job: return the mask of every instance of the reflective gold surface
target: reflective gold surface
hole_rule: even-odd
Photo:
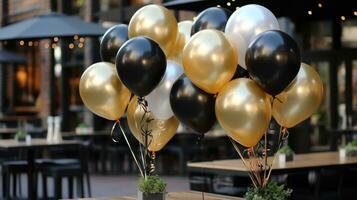
[[[180,64],[182,64],[182,57],[183,49],[186,43],[189,41],[190,37],[192,24],[193,22],[189,20],[187,20],[178,23],[178,32],[175,44],[172,50],[171,51],[168,59],[172,60]]]
[[[216,30],[208,29],[199,32],[192,36],[191,38],[184,48],[183,55],[183,64],[185,73],[193,83],[205,91],[212,94],[216,94],[226,83],[230,81],[234,74],[238,61],[236,53],[232,45],[226,38],[222,32]]]
[[[133,16],[130,21],[128,29],[129,39],[138,36],[145,36],[150,38],[158,43],[165,53],[167,55],[169,55],[176,41],[176,36],[178,32],[178,28],[176,19],[174,15],[169,10],[164,7],[157,5],[147,5],[138,10]]]
[[[216,116],[218,121],[224,130],[227,131],[228,135],[244,146],[249,147],[256,145],[267,130],[271,117],[271,104],[268,97],[263,90],[258,87],[253,80],[245,78],[240,78],[232,81],[227,84],[218,95],[215,106]]]
[[[297,76],[293,82],[283,92],[276,96],[276,98],[273,102],[273,116],[281,126],[288,128],[292,127],[303,121],[312,115],[319,107],[323,97],[323,84],[317,72],[310,66],[304,63],[303,62]]]
[[[144,110],[138,103],[137,97],[135,97],[129,102],[127,121],[128,119],[128,124],[131,131],[135,138],[142,143],[144,142],[144,138],[141,129],[143,126],[146,130],[146,121],[150,120],[148,124],[147,130],[151,130],[152,138],[148,140],[150,144],[149,147],[149,151],[157,151],[161,150],[174,135],[175,134],[179,124],[179,122],[174,116],[166,120],[162,120],[156,119],[154,115],[150,112],[146,114],[143,120],[142,119],[144,114]]]
[[[82,76],[80,80],[79,89],[80,95],[85,105],[94,113],[100,116],[109,120],[118,120],[124,113],[129,101],[131,93],[122,83],[117,75],[116,70],[114,64],[106,62],[100,62],[92,65],[86,69]]]

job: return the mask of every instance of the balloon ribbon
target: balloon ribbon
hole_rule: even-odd
[[[134,152],[133,151],[129,141],[125,133],[125,132],[122,127],[119,120],[117,120],[114,124],[112,128],[111,133],[112,140],[116,143],[119,141],[117,140],[113,137],[114,131],[117,125],[118,125],[128,146],[132,156],[139,170],[142,177],[144,177],[144,174],[142,168],[139,163],[136,157]]]

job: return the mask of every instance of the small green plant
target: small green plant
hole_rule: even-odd
[[[346,154],[350,156],[353,155],[357,154],[357,140],[354,140],[350,142],[345,146],[346,152]]]
[[[142,176],[139,180],[138,187],[139,185],[139,190],[144,193],[149,194],[161,193],[165,191],[166,185],[162,179],[158,176],[156,175],[152,175],[154,176],[147,176],[145,180]]]
[[[249,188],[244,197],[247,200],[287,200],[290,196],[292,192],[292,189],[285,189],[283,184],[279,186],[276,182],[270,181],[265,187],[261,188],[255,188],[253,187]]]
[[[22,130],[18,131],[17,130],[15,137],[15,138],[20,139],[25,139],[27,135],[27,132]]]
[[[284,145],[283,147],[279,149],[277,153],[281,154],[285,154],[287,156],[293,155],[294,153],[294,152],[288,145]]]
[[[80,123],[80,125],[79,123],[77,127],[82,128],[89,128],[90,126],[88,124],[84,123]]]

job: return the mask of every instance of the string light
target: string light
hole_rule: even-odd
[[[221,5],[217,5],[217,7],[221,7]]]
[[[344,21],[346,20],[346,17],[345,16],[341,16],[341,20]]]
[[[354,15],[357,16],[357,11],[354,11]]]
[[[80,39],[79,37],[79,42],[83,43],[85,39],[83,38],[85,37],[81,37]]]
[[[54,43],[50,46],[54,49],[54,47],[55,49],[57,45]]]
[[[54,37],[53,41],[54,39],[54,42],[58,42],[59,38],[58,37]]]
[[[79,43],[78,46],[78,48],[83,48],[84,44],[83,43]]]
[[[74,40],[78,40],[79,36],[78,38],[78,35],[74,35]]]
[[[74,48],[74,44],[72,43],[70,43],[69,46],[70,49],[73,49]]]
[[[241,7],[239,7],[237,5],[236,10],[237,10]]]
[[[23,46],[25,42],[22,40],[18,43],[22,46]]]
[[[235,0],[232,0],[232,2],[235,2]]]
[[[33,42],[31,41],[29,41],[28,44],[29,47],[33,46]]]
[[[308,12],[308,15],[312,15],[312,11],[310,9]]]
[[[318,3],[318,7],[321,8],[322,8],[322,4],[320,3]]]
[[[231,3],[229,2],[227,2],[227,6],[231,6]]]

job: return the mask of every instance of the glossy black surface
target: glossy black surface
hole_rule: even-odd
[[[119,24],[121,25],[116,25],[107,30],[103,37],[102,38],[100,45],[100,53],[102,61],[108,62],[115,63],[116,56],[119,49],[129,38],[128,35],[128,26],[124,24]]]
[[[232,79],[232,80],[238,78],[249,78],[249,74],[248,71],[239,65],[238,64],[234,75]]]
[[[131,39],[124,43],[122,47],[120,48],[116,57],[116,68],[119,76],[124,85],[136,95],[142,97],[147,95],[158,85],[162,78],[165,72],[166,68],[166,58],[164,53],[157,43],[150,39],[145,37],[136,37]]]
[[[261,33],[250,45],[246,54],[246,63],[250,76],[268,93],[274,96],[283,91],[293,80],[296,76],[299,70],[301,62],[300,51],[295,41],[290,36],[283,32],[274,30]]]
[[[174,84],[171,90],[170,97],[170,104],[173,111],[175,115],[183,124],[199,133],[205,133],[210,130],[216,121],[215,112],[215,99],[213,94],[209,94],[205,92],[197,87],[183,74]]]
[[[212,7],[201,12],[194,21],[191,31],[191,35],[193,35],[198,32],[205,29],[215,29],[224,32],[226,24],[228,20],[228,19],[232,13],[230,10],[224,8]]]

